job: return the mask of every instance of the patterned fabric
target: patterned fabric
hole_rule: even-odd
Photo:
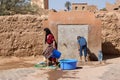
[[[45,56],[45,58],[50,58],[50,56],[51,56],[54,49],[52,45],[49,45],[45,50],[43,53],[43,56]]]

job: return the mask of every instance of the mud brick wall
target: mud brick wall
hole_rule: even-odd
[[[0,56],[25,56],[40,55],[42,53],[43,47],[43,29],[41,27],[42,23],[41,23],[44,19],[39,16],[31,15],[16,15],[12,16],[0,16]]]
[[[48,23],[47,27],[50,29],[55,37],[55,38],[58,43],[58,25],[88,25],[89,28],[87,29],[89,29],[88,34],[88,47],[89,53],[92,58],[91,59],[97,60],[98,52],[100,49],[101,51],[101,23],[100,19],[96,18],[94,14],[95,13],[91,13],[87,11],[70,11],[68,12],[62,11],[58,12],[50,12],[48,18],[48,22],[46,22],[42,25],[45,27],[46,27],[46,23]],[[66,50],[65,48],[64,51]],[[69,50],[68,48],[67,50]],[[74,35],[74,32],[73,33]]]
[[[113,54],[117,55],[115,54],[119,55],[120,53],[120,12],[110,11],[112,12],[100,12],[96,14],[96,17],[101,19],[102,23],[102,49],[104,54],[110,54],[115,55]]]

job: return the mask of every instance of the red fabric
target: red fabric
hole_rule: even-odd
[[[47,37],[47,43],[49,44],[53,43],[54,39],[55,40],[53,35],[51,34],[50,33]]]

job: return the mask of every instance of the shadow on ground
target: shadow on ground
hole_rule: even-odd
[[[92,53],[88,47],[87,50],[89,57],[89,61],[97,61],[98,59],[96,55],[94,54],[96,53]]]

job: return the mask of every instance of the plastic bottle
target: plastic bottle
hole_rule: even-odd
[[[103,56],[102,51],[99,51],[98,54],[98,61],[102,62],[103,58]]]

